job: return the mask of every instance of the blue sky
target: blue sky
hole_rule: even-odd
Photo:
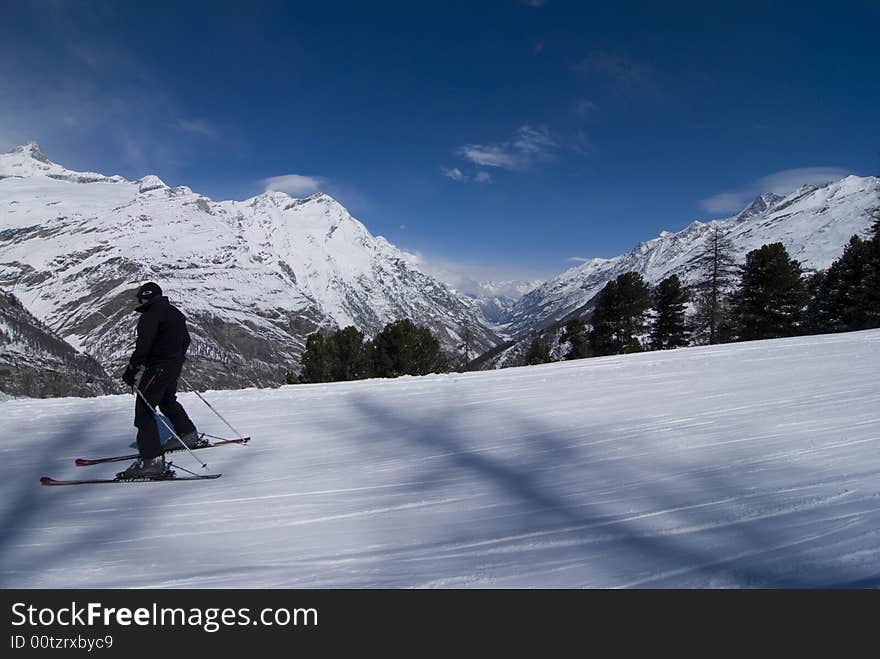
[[[764,190],[779,192],[851,173],[876,176],[880,167],[880,2],[865,0],[835,3],[603,3],[527,0],[484,2],[105,2],[0,0],[0,150],[34,139],[51,159],[73,168],[137,177],[154,172],[171,185],[184,184],[215,199],[243,199],[273,187],[301,196],[320,189],[336,197],[374,233],[423,256],[432,266],[477,277],[549,277],[575,265],[579,258],[617,255],[664,230],[678,231],[693,220],[728,216]]]

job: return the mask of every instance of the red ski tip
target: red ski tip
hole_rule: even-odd
[[[54,480],[53,478],[45,476],[44,476],[40,478],[40,483],[43,485],[47,485],[51,484]]]

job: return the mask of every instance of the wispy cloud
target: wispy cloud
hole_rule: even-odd
[[[357,215],[373,211],[376,205],[373,199],[368,195],[363,194],[356,186],[321,176],[313,176],[297,174],[286,174],[262,179],[256,182],[267,192],[274,191],[286,193],[299,198],[306,197],[318,192],[329,195],[341,204],[352,214]]]
[[[95,161],[106,163],[108,154],[114,162],[106,173],[118,173],[132,179],[155,172],[171,183],[182,166],[196,158],[204,158],[204,138],[223,139],[227,151],[241,141],[234,127],[221,130],[204,117],[194,116],[167,82],[167,74],[157,71],[151,61],[106,33],[106,25],[118,20],[116,3],[97,3],[84,12],[80,2],[53,1],[19,5],[39,18],[43,31],[41,39],[24,38],[0,41],[0,125],[3,129],[2,141],[13,145],[32,140],[40,143],[48,157],[71,168],[92,168]],[[45,42],[50,40],[63,56],[46,58]]]
[[[733,192],[721,193],[712,197],[700,200],[699,204],[702,209],[713,214],[721,214],[731,212],[736,212],[743,209],[751,199],[758,195],[750,192],[737,191],[739,192]]]
[[[509,169],[519,169],[523,167],[523,162],[519,155],[510,151],[508,146],[484,145],[471,144],[461,147],[457,152],[459,155],[479,166],[497,167]]]
[[[595,152],[595,147],[585,130],[579,130],[571,136],[566,146],[572,151],[582,156],[586,156]]]
[[[821,185],[831,181],[838,180],[852,173],[852,170],[836,167],[810,167],[785,170],[764,177],[758,181],[758,185],[764,190],[778,194],[785,194],[807,184]]]
[[[492,183],[492,178],[488,172],[481,170],[477,171],[474,175],[470,176],[462,172],[457,166],[451,169],[441,168],[441,173],[445,176],[457,182],[464,183],[472,182],[481,183]]]
[[[625,53],[597,49],[571,67],[574,72],[587,77],[606,81],[619,93],[629,97],[636,97],[664,101],[668,100],[669,96],[665,88],[649,65]]]
[[[186,132],[211,138],[215,138],[219,136],[219,130],[208,121],[201,119],[190,119],[178,118],[175,123],[176,127]]]
[[[589,99],[584,98],[580,98],[575,102],[574,109],[575,113],[582,118],[587,117],[594,113],[598,108],[596,103]]]
[[[442,168],[441,171],[443,175],[455,181],[462,182],[466,182],[468,179],[461,171],[459,168],[456,167],[451,169]]]
[[[550,154],[557,148],[557,144],[550,136],[547,128],[540,128],[536,129],[529,126],[524,126],[519,129],[518,134],[514,140],[513,145],[516,150],[530,158],[537,157]]]
[[[548,130],[542,126],[537,128],[527,125],[520,127],[512,138],[504,142],[492,144],[470,144],[463,146],[456,150],[456,154],[479,166],[500,168],[516,171],[525,170],[537,162],[552,158],[559,146]]]
[[[740,189],[727,191],[699,201],[699,206],[704,210],[712,214],[733,213],[743,210],[753,199],[761,194],[769,192],[779,195],[786,195],[805,185],[822,185],[834,180],[838,180],[853,172],[839,167],[807,167],[780,171],[761,178],[751,184]]]
[[[275,191],[284,192],[296,196],[308,196],[325,188],[327,184],[327,180],[321,177],[308,176],[296,174],[289,174],[267,178],[262,181],[266,191]]]
[[[149,67],[118,46],[95,39],[89,43],[76,27],[81,15],[66,3],[45,5],[54,9],[46,15],[57,19],[47,24],[56,28],[52,35],[70,55],[59,62],[45,63],[39,43],[16,43],[17,53],[12,57],[10,45],[0,44],[0,123],[5,129],[4,141],[18,144],[32,140],[39,142],[49,157],[70,167],[89,167],[89,158],[98,153],[115,153],[117,161],[112,172],[135,178],[151,173],[160,173],[165,180],[174,180],[174,172],[192,153],[191,145],[168,129],[173,125],[192,133],[212,130],[206,122],[177,124],[177,117],[185,116],[179,102],[170,92],[161,77],[153,74]],[[34,61],[33,67],[18,67],[14,63],[21,60]]]
[[[558,273],[549,271],[541,271],[525,268],[520,263],[508,264],[472,263],[450,260],[428,255],[421,252],[414,252],[415,265],[423,271],[435,277],[460,293],[467,295],[486,295],[487,289],[482,284],[486,282],[497,283],[493,288],[496,294],[503,294],[518,298],[526,288],[536,286]],[[531,286],[524,286],[527,282]]]
[[[575,64],[574,69],[579,72],[587,74],[592,73],[601,74],[627,84],[639,84],[649,77],[644,66],[638,63],[632,58],[623,54],[601,50],[597,50]]]

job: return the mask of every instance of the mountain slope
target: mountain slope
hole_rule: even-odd
[[[629,253],[608,259],[595,258],[565,272],[522,297],[509,312],[510,322],[503,331],[518,339],[564,318],[587,304],[610,280],[627,271],[639,272],[650,283],[655,284],[670,275],[677,274],[685,284],[695,283],[699,276],[694,261],[699,256],[712,225],[721,226],[734,245],[737,261],[744,262],[746,253],[768,243],[782,242],[791,256],[809,270],[825,269],[839,256],[853,234],[865,236],[872,222],[870,211],[880,207],[880,178],[850,176],[822,187],[806,186],[785,197],[769,194],[762,195],[740,213],[731,218],[709,222],[694,222],[678,233],[662,232],[658,237],[640,244]]]
[[[183,186],[169,187],[153,175],[131,182],[117,176],[72,172],[50,161],[33,145],[26,145],[0,157],[0,286],[14,287],[29,310],[77,348],[92,354],[109,370],[118,369],[130,351],[134,325],[133,292],[139,282],[156,279],[191,320],[193,340],[189,368],[199,373],[200,386],[240,386],[282,383],[286,369],[297,370],[306,335],[316,329],[353,324],[371,336],[392,320],[405,317],[431,328],[447,349],[455,349],[460,326],[469,325],[481,350],[498,343],[475,306],[413,266],[414,258],[372,234],[333,199],[321,193],[297,200],[283,193],[268,192],[244,201],[215,202]]]
[[[211,482],[39,488],[38,477],[112,476],[115,465],[76,468],[74,457],[118,454],[132,438],[130,395],[90,399],[16,400],[0,403],[4,458],[0,463],[0,585],[4,587],[306,588],[447,587],[879,587],[878,502],[880,498],[880,416],[876,408],[880,331],[874,331],[691,348],[475,373],[206,393],[206,397],[235,427],[255,437],[250,445],[200,452],[221,478]],[[180,397],[201,430],[221,435],[229,431],[192,393]],[[195,470],[194,460],[184,454],[173,461]]]
[[[484,318],[490,323],[493,329],[498,330],[509,322],[509,313],[519,299],[525,294],[539,286],[544,281],[538,280],[518,280],[514,281],[486,281],[474,282],[467,294],[481,310]]]
[[[110,393],[118,393],[121,389],[95,360],[86,355],[79,353],[30,314],[13,294],[0,291],[0,392],[11,395],[36,397],[51,396],[92,396]]]

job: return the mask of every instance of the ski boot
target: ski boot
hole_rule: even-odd
[[[127,480],[131,479],[144,480],[163,480],[173,477],[174,472],[170,469],[170,464],[166,464],[163,454],[151,459],[138,459],[126,470],[117,474],[116,478],[119,480]]]
[[[181,435],[180,438],[185,446],[191,449],[196,448],[208,443],[207,440],[203,440],[202,436],[194,430],[188,433]],[[176,437],[172,437],[161,447],[164,451],[180,449],[183,447]]]

